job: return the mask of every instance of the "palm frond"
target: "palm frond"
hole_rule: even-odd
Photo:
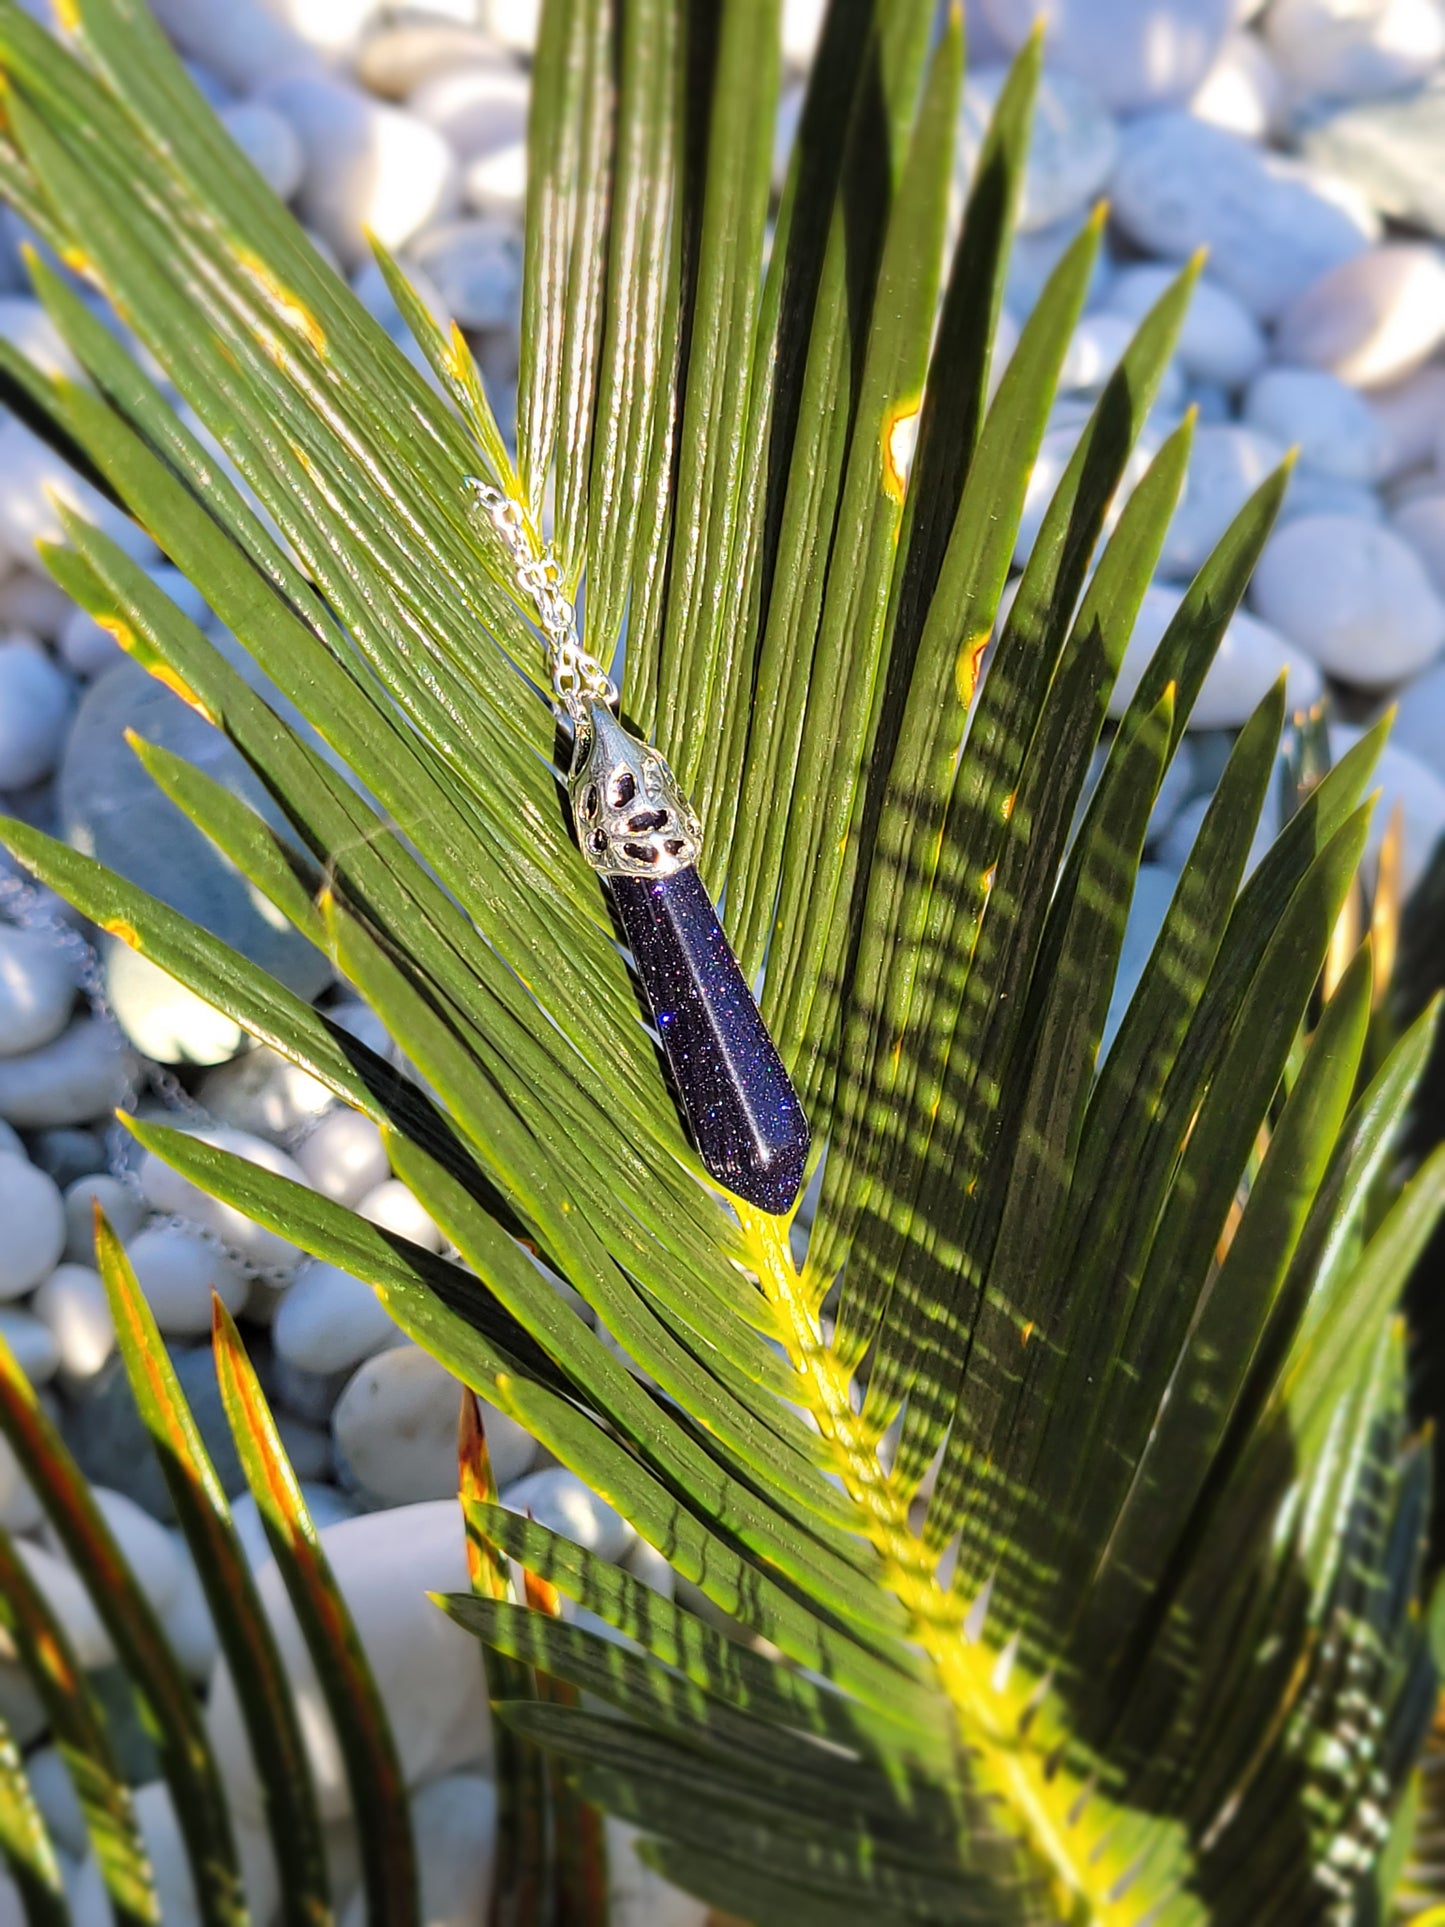
[[[137,0],[75,0],[69,52],[0,0],[6,114],[0,177],[41,234],[106,293],[228,457],[207,453],[52,263],[35,284],[87,379],[49,379],[0,344],[3,374],[196,583],[266,680],[244,678],[107,537],[71,516],[55,574],[131,651],[227,732],[285,814],[289,835],[156,747],[136,745],[153,778],[374,1006],[422,1081],[406,1079],[235,955],[102,867],[16,824],[5,839],[36,873],[384,1127],[396,1168],[446,1232],[459,1261],[436,1258],[193,1136],[138,1122],[139,1140],[248,1214],[375,1284],[401,1325],[601,1492],[758,1651],[473,1493],[473,1530],[620,1636],[476,1592],[447,1606],[500,1656],[591,1697],[498,1696],[511,1733],[568,1761],[582,1795],[637,1822],[667,1873],[752,1919],[1313,1923],[1368,1877],[1430,1707],[1433,1667],[1418,1605],[1428,1460],[1407,1429],[1398,1293],[1445,1194],[1439,1154],[1400,1187],[1390,1149],[1431,1038],[1427,1015],[1376,1070],[1366,1064],[1369,950],[1316,992],[1365,837],[1375,732],[1314,788],[1247,885],[1240,884],[1284,717],[1276,691],[1243,730],[1120,1031],[1099,1059],[1148,814],[1286,483],[1270,478],[1192,585],[1110,743],[1103,778],[1072,833],[1120,661],[1180,490],[1192,424],[1158,438],[1149,418],[1194,272],[1166,292],[1103,392],[1040,528],[1007,621],[997,619],[1030,471],[1100,237],[1097,218],[1063,256],[988,406],[989,358],[1040,50],[1030,45],[1003,94],[956,246],[944,246],[961,31],[920,0],[835,0],[768,251],[768,176],[777,75],[775,0],[702,11],[649,0],[548,0],[537,67],[516,460],[459,337],[435,331],[390,272],[441,384],[431,387],[333,279],[225,141]],[[624,706],[691,786],[708,831],[707,877],[810,1113],[825,1165],[812,1233],[718,1196],[682,1132],[600,894],[569,839],[532,609],[466,484],[478,472],[512,493],[531,538],[549,526],[599,656],[625,638]]]

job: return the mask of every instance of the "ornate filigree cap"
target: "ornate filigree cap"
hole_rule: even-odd
[[[576,720],[569,789],[579,845],[590,865],[602,875],[660,879],[696,865],[700,851],[701,827],[663,756],[629,734],[601,701],[584,700]]]

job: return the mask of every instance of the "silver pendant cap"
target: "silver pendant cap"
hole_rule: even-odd
[[[574,711],[574,747],[568,784],[579,847],[591,866],[602,876],[662,879],[697,864],[701,849],[701,825],[661,754],[629,733],[602,701],[582,697]]]

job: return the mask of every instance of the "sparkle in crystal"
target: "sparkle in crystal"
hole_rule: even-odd
[[[693,1139],[709,1173],[732,1192],[764,1210],[782,1215],[792,1207],[802,1184],[810,1133],[800,1104],[694,867],[660,879],[612,876],[607,881],[642,979]]]

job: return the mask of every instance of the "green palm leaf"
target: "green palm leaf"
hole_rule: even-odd
[[[1085,429],[995,637],[1026,484],[1100,237],[1096,219],[1064,255],[989,406],[989,360],[1040,52],[1031,44],[1003,93],[952,255],[944,241],[962,35],[921,0],[834,0],[771,237],[768,188],[778,64],[776,0],[697,10],[662,0],[548,0],[536,66],[516,458],[459,335],[438,330],[382,262],[441,384],[430,387],[330,275],[225,141],[137,0],[75,0],[68,51],[0,0],[6,111],[0,178],[41,234],[104,289],[227,455],[264,521],[52,264],[35,283],[87,380],[48,379],[0,344],[4,380],[187,571],[256,664],[242,676],[106,537],[72,517],[48,565],[130,651],[228,732],[284,813],[287,834],[158,748],[135,745],[151,776],[372,1004],[425,1084],[403,1077],[205,934],[90,861],[17,824],[5,839],[35,872],[384,1127],[395,1163],[462,1260],[436,1259],[257,1167],[148,1121],[137,1137],[250,1216],[375,1284],[400,1324],[612,1502],[755,1649],[472,1491],[473,1533],[596,1617],[577,1626],[485,1588],[446,1607],[485,1642],[516,1759],[555,1755],[581,1795],[637,1822],[669,1875],[757,1921],[1313,1922],[1367,1879],[1430,1708],[1432,1665],[1418,1603],[1427,1457],[1405,1428],[1398,1292],[1445,1195],[1438,1156],[1401,1188],[1389,1149],[1430,1042],[1425,1018],[1367,1083],[1368,950],[1318,1013],[1320,971],[1363,844],[1375,734],[1318,785],[1244,889],[1240,882],[1285,716],[1276,691],[1244,729],[1119,1033],[1099,1057],[1149,811],[1286,483],[1267,481],[1200,572],[1111,741],[1101,782],[1073,832],[1115,676],[1183,481],[1191,423],[1138,454],[1193,280],[1188,270],[1146,320]],[[810,1113],[825,1169],[810,1234],[717,1195],[680,1128],[600,893],[567,834],[533,606],[468,488],[475,473],[511,493],[530,541],[553,504],[557,564],[602,660],[624,639],[624,706],[689,784],[707,828],[706,876]],[[561,1696],[505,1688],[544,1674]]]

